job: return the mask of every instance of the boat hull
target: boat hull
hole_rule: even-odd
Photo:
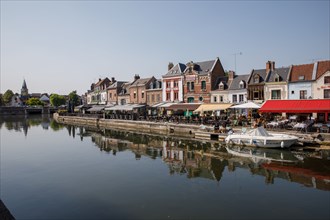
[[[230,135],[226,137],[225,141],[229,144],[232,144],[246,146],[260,147],[267,148],[288,148],[297,142],[298,138],[292,136],[286,135],[281,136],[277,137],[276,136],[268,137],[261,137],[242,135],[237,135],[233,134],[235,135]]]

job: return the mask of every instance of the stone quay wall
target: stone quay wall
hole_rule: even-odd
[[[121,129],[129,131],[137,132],[158,134],[163,135],[167,135],[181,137],[186,137],[193,138],[195,137],[195,133],[200,131],[200,127],[196,125],[190,125],[170,123],[162,123],[143,121],[121,120],[114,119],[92,118],[85,117],[67,116],[61,116],[55,112],[53,116],[57,122],[65,124],[81,125],[81,126],[85,125],[96,126],[100,128],[111,129]]]

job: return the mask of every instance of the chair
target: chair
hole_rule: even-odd
[[[323,133],[329,133],[329,127],[325,124],[323,124],[320,128],[320,132]]]

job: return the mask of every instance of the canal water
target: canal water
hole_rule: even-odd
[[[215,142],[204,142],[141,134],[128,133],[124,131],[62,125],[57,123],[48,117],[36,116],[20,117],[0,117],[1,151],[1,199],[16,219],[330,219],[330,151],[307,152],[303,151],[248,149],[229,146],[229,154],[224,144]]]

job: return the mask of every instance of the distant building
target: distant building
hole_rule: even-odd
[[[167,102],[183,102],[184,100],[183,90],[184,76],[184,70],[186,69],[186,65],[181,63],[177,63],[174,67],[171,62],[168,66],[168,72],[164,75],[162,77],[162,101]]]

